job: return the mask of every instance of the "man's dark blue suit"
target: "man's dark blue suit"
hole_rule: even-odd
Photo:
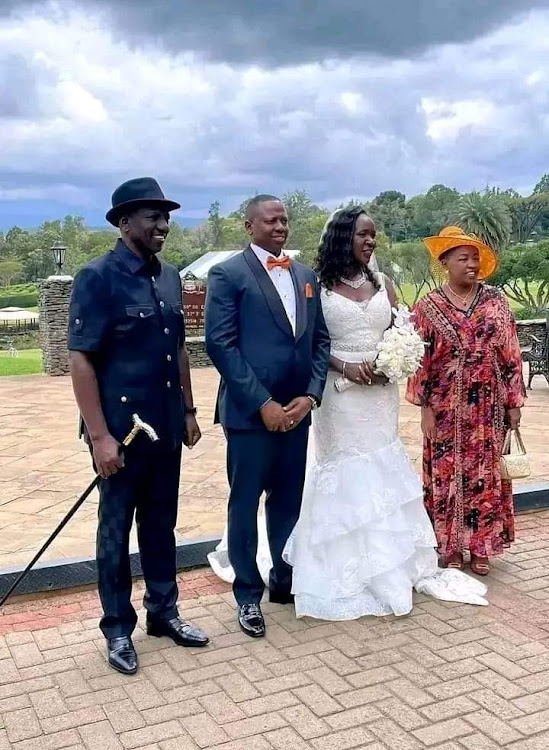
[[[327,375],[330,341],[322,311],[319,287],[313,270],[294,260],[290,267],[296,301],[296,321],[294,333],[277,290],[253,250],[249,246],[245,251],[211,268],[208,281],[205,323],[207,352],[221,375],[215,419],[223,425],[227,439],[227,466],[230,489],[228,516],[228,540],[230,561],[235,572],[234,593],[238,604],[259,603],[264,587],[256,562],[257,546],[257,512],[261,493],[266,492],[267,529],[273,562],[269,584],[271,592],[283,597],[291,592],[291,569],[282,559],[282,551],[299,515],[304,481],[310,414],[293,430],[286,432],[269,432],[263,424],[259,409],[271,398],[285,406],[296,397],[310,395],[320,402]]]

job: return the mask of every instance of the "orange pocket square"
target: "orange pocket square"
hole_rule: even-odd
[[[305,295],[307,299],[309,299],[313,298],[314,294],[313,288],[311,284],[310,283],[306,283],[305,288]]]

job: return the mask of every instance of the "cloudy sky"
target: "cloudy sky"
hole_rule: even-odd
[[[528,193],[549,164],[549,0],[280,0],[275,4],[256,0],[84,0],[0,0],[0,230],[16,224],[29,227],[74,212],[84,216],[92,226],[102,226],[113,188],[128,177],[155,175],[169,195],[184,204],[178,219],[190,223],[205,216],[211,200],[219,199],[223,211],[233,210],[248,194],[305,188],[317,202],[330,206],[351,197],[369,198],[386,189],[398,189],[411,196],[440,181],[464,191],[492,184]]]

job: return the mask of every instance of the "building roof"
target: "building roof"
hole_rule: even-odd
[[[181,270],[180,275],[182,279],[189,273],[198,279],[206,279],[210,268],[224,261],[243,251],[241,250],[234,250],[232,251],[209,251],[199,258]],[[299,256],[299,251],[286,250],[286,253],[292,258]]]

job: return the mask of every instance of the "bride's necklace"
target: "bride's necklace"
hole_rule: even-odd
[[[360,275],[353,279],[349,279],[342,277],[340,282],[356,290],[363,286],[368,280],[366,275],[363,270]]]
[[[447,285],[447,289],[453,297],[459,301],[465,307],[469,302],[476,288],[476,284],[472,285],[468,293],[464,296],[459,295],[454,291],[449,283]]]

